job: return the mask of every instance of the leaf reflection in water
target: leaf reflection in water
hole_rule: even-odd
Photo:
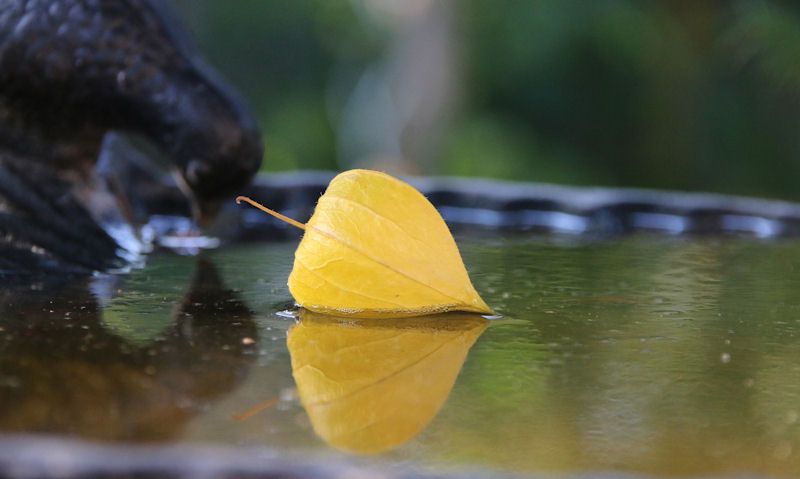
[[[287,341],[294,377],[302,403],[318,436],[331,446],[347,452],[362,454],[375,454],[398,447],[419,434],[433,419],[448,397],[469,350],[488,325],[488,321],[477,315],[458,313],[398,319],[360,319],[333,317],[302,310],[299,323],[289,331]]]

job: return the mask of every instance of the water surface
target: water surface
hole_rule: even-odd
[[[226,247],[199,258],[154,254],[147,267],[125,277],[64,281],[10,281],[4,292],[0,322],[0,431],[54,433],[109,442],[196,442],[270,447],[295,453],[350,456],[370,452],[372,458],[442,470],[475,466],[528,473],[628,471],[651,475],[761,473],[800,474],[800,244],[736,239],[694,239],[639,236],[599,243],[557,237],[467,236],[457,238],[477,290],[504,317],[473,329],[417,323],[358,324],[324,319],[322,329],[303,333],[304,352],[287,348],[287,335],[297,319],[282,313],[292,303],[285,284],[296,243],[266,243]],[[296,385],[291,362],[302,356],[319,374]],[[360,434],[357,448],[332,438]],[[318,407],[329,408],[325,419],[310,410],[312,393]]]

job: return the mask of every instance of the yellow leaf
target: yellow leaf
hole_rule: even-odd
[[[287,343],[291,356],[292,370],[302,403],[318,436],[331,446],[349,452],[367,454],[383,452],[403,444],[421,432],[433,419],[447,398],[469,350],[488,325],[488,321],[480,316],[456,313],[400,319],[334,318],[301,309],[301,321],[288,332]]]
[[[494,314],[473,287],[454,240],[446,224],[431,203],[413,187],[384,173],[366,170],[350,170],[335,177],[317,204],[314,214],[305,226],[269,210],[247,198],[239,198],[305,230],[304,236],[295,253],[295,263],[288,282],[290,291],[298,303],[307,309],[319,312],[361,317],[398,317],[452,311],[461,311]]]

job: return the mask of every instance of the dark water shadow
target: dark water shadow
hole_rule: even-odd
[[[172,439],[180,435],[184,426],[207,405],[231,392],[245,376],[253,362],[257,332],[252,313],[234,292],[225,288],[213,264],[201,258],[186,293],[174,308],[168,329],[148,344],[132,344],[105,327],[97,290],[115,288],[115,277],[98,289],[98,278],[61,279],[28,281],[19,280],[5,286],[0,294],[0,433],[56,433],[101,440],[147,441]]]

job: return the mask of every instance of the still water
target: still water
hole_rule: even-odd
[[[268,447],[295,453],[368,457],[438,470],[475,467],[530,473],[627,471],[650,475],[758,473],[800,475],[800,244],[739,239],[695,239],[634,236],[610,242],[584,242],[571,239],[463,235],[457,238],[477,290],[504,317],[490,320],[464,315],[396,321],[345,320],[285,312],[292,306],[286,283],[296,242],[264,243],[221,248],[198,257],[152,255],[147,266],[126,276],[70,281],[18,280],[4,288],[0,320],[0,428],[2,432],[47,432],[103,441],[195,442]]]

